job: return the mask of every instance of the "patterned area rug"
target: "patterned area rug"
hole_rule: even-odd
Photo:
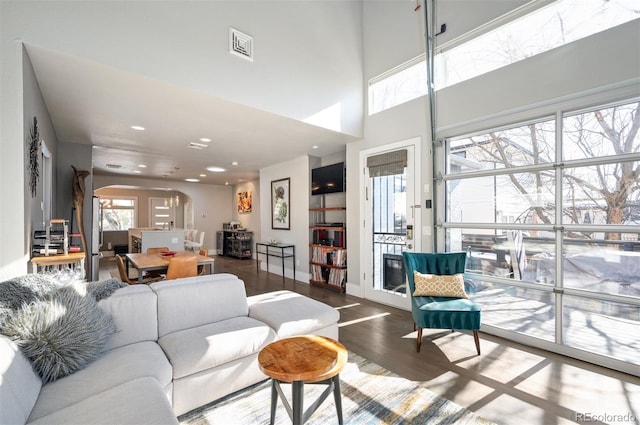
[[[380,366],[350,352],[349,361],[340,376],[344,423],[349,425],[390,424],[493,424],[488,421],[454,403],[386,370]],[[268,380],[215,402],[187,413],[178,418],[182,425],[235,424],[269,424],[271,388]],[[333,396],[329,396],[305,424],[312,425],[338,424]],[[305,385],[304,401],[306,409],[326,387],[325,385]],[[292,423],[279,399],[275,423],[284,425]],[[283,385],[284,394],[291,395],[290,386]]]

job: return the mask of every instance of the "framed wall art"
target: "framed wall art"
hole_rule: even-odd
[[[238,213],[247,213],[252,211],[252,192],[250,191],[238,192],[237,203],[237,207]]]
[[[290,178],[283,178],[285,179],[275,180],[271,182],[271,197],[272,205],[271,209],[272,213],[272,229],[279,229],[290,230]]]

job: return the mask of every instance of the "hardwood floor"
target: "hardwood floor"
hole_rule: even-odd
[[[335,307],[340,310],[340,340],[348,350],[379,364],[399,375],[416,382],[434,392],[499,424],[536,424],[545,425],[579,423],[595,423],[640,424],[640,378],[607,369],[535,348],[521,345],[480,332],[482,356],[477,356],[472,335],[445,331],[425,332],[421,352],[416,352],[416,344],[410,312],[397,309],[358,298],[286,279],[284,288],[306,295]],[[215,273],[234,273],[244,280],[248,295],[283,289],[282,277],[263,271],[257,273],[255,260],[239,260],[227,257],[216,257]]]

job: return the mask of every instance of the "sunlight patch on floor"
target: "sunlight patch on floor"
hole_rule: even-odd
[[[390,313],[386,312],[387,313],[382,313],[357,319],[352,320],[347,322],[343,322],[338,324],[338,327],[342,327],[354,324],[361,323],[366,321],[375,319],[390,315]]]
[[[357,307],[361,305],[360,303],[353,303],[355,304],[350,304],[339,307],[333,307],[337,310],[339,310],[349,308]]]

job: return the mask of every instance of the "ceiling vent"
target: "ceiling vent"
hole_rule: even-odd
[[[122,165],[118,164],[109,163],[105,165],[107,166],[105,167],[112,169],[118,169],[122,167]]]
[[[206,144],[194,142],[190,142],[192,143],[189,143],[188,148],[196,149],[197,150],[202,150],[208,147],[208,145]]]
[[[229,28],[229,43],[230,53],[237,55],[253,62],[253,37],[243,33],[233,28]]]

